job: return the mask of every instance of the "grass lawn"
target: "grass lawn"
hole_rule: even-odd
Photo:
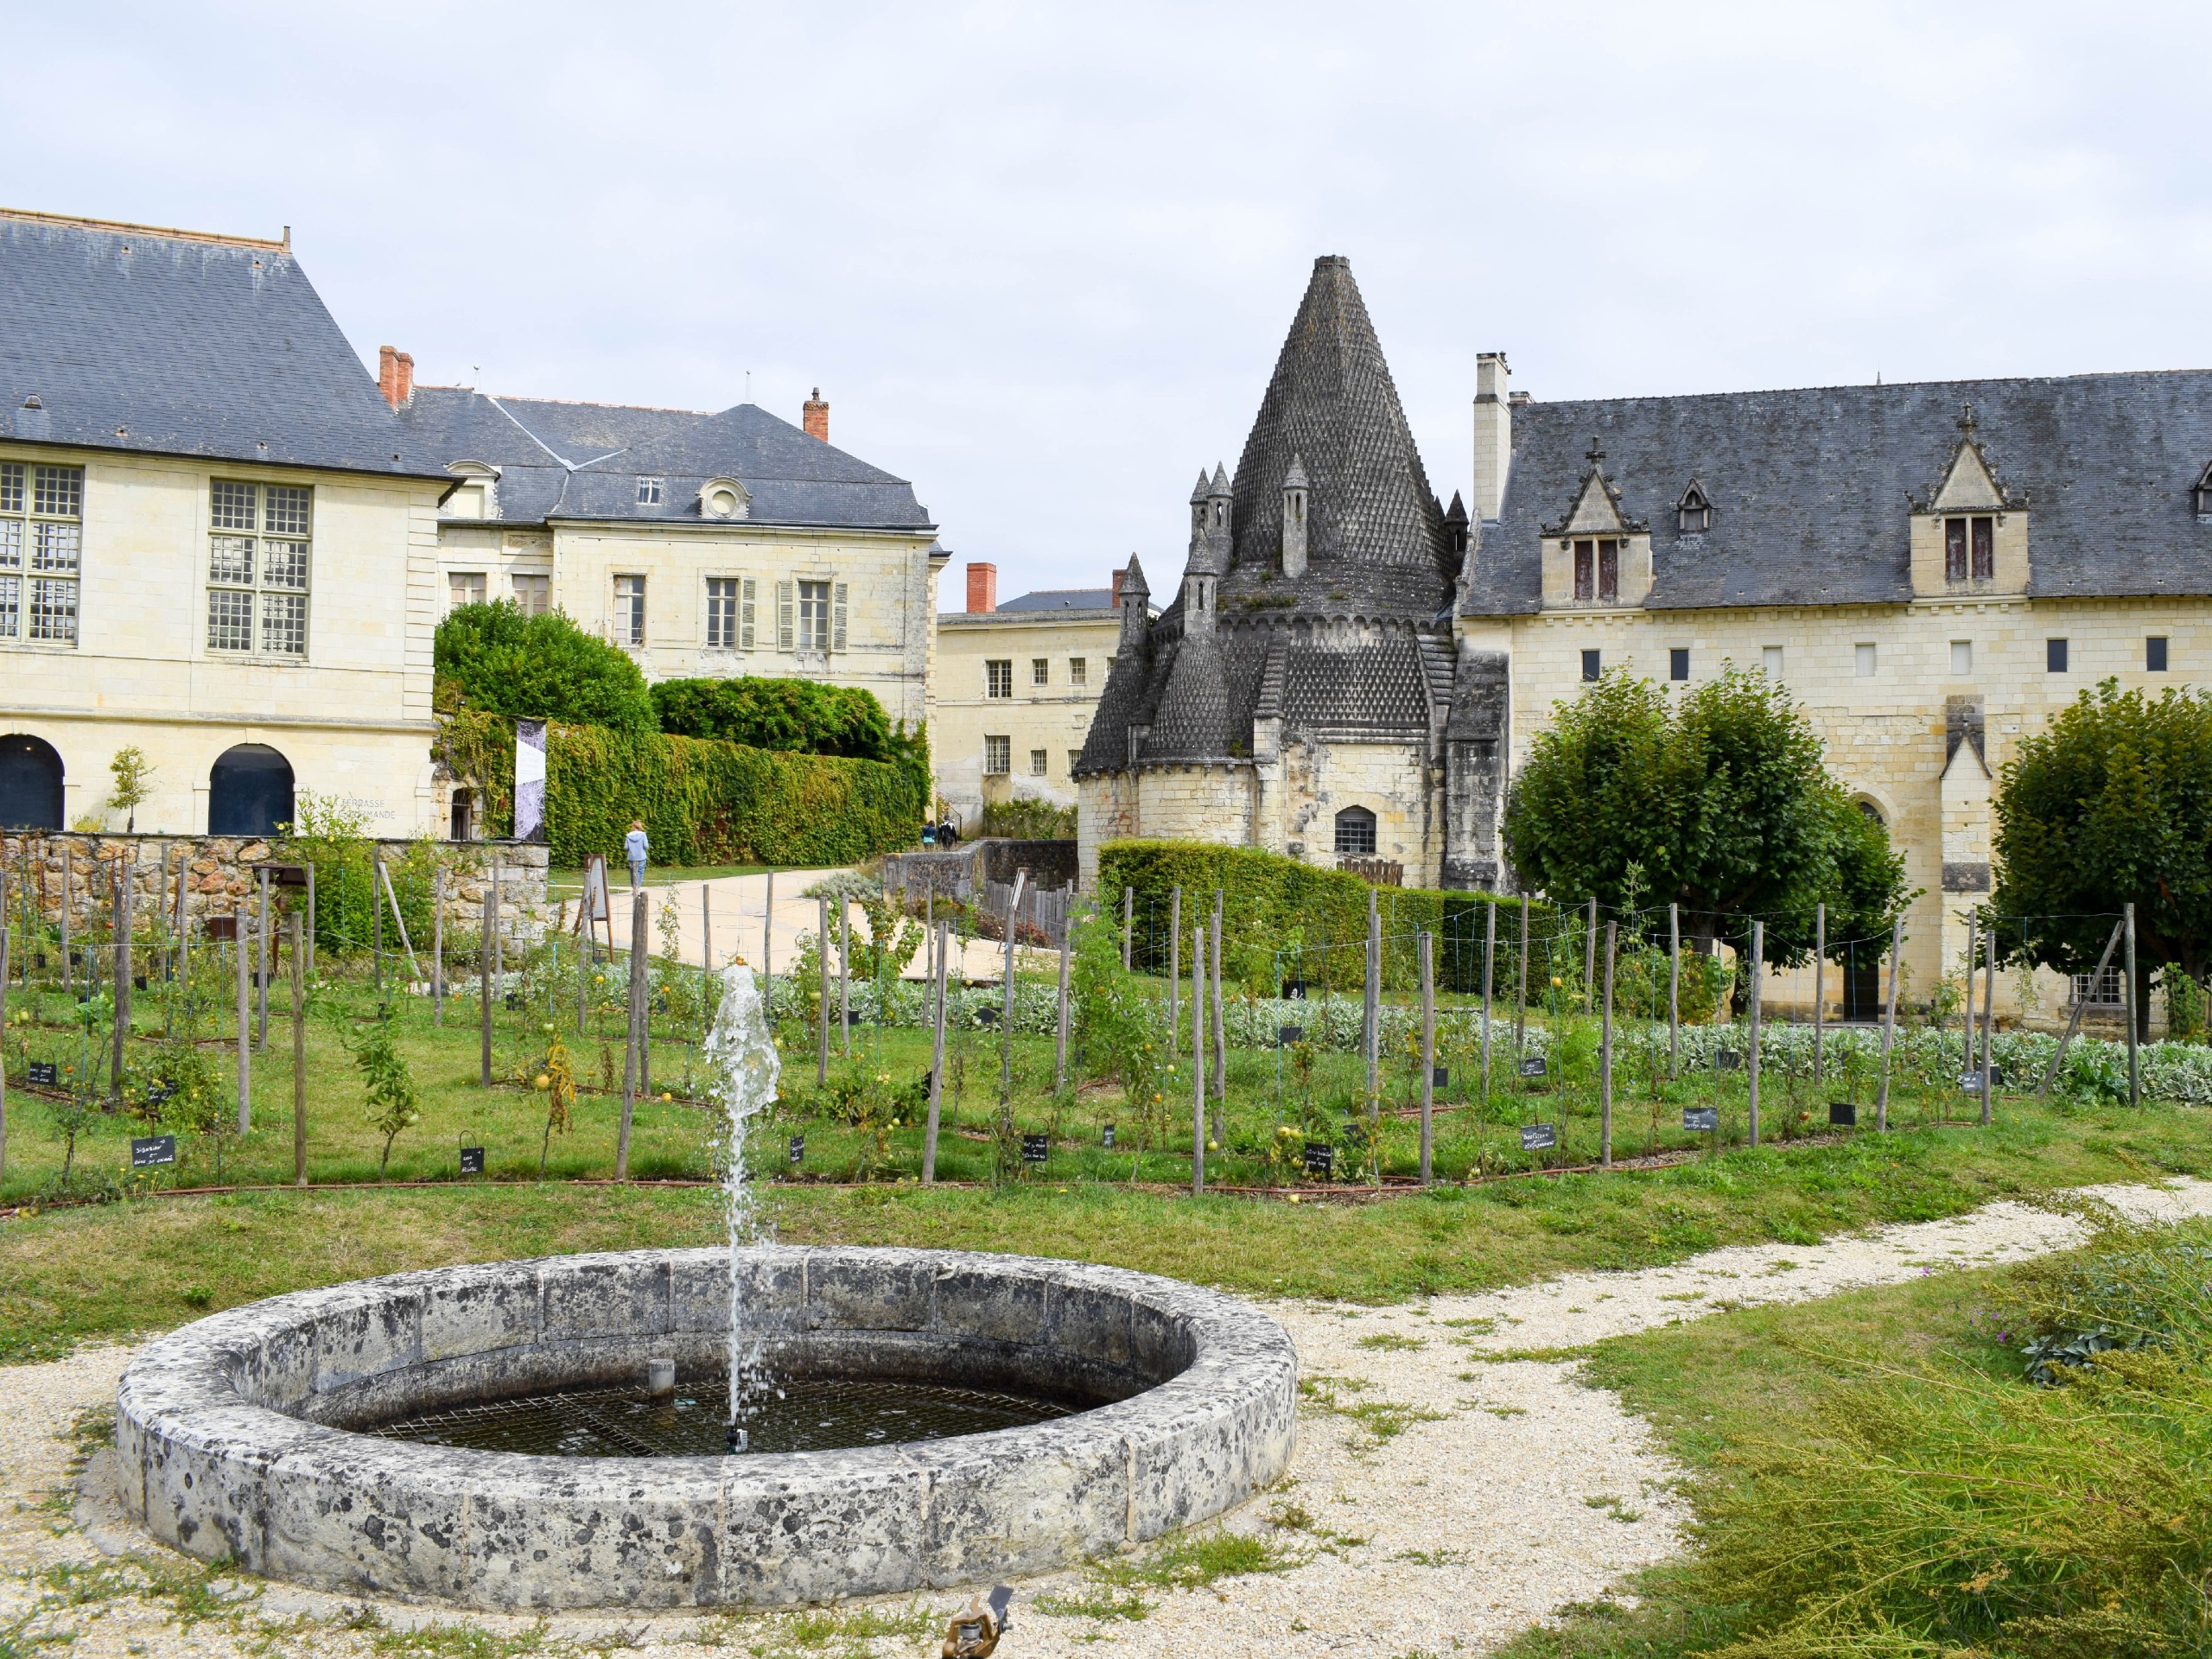
[[[695,867],[647,865],[646,887],[654,887],[730,877],[759,875],[772,869],[779,874],[791,868],[754,864]],[[549,895],[575,897],[582,893],[584,871],[578,868],[554,868],[548,870]],[[620,888],[627,887],[628,872],[619,858],[608,861],[608,879]]]

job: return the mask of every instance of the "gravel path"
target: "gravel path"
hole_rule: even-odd
[[[1192,1591],[1141,1590],[1154,1608],[1143,1622],[1039,1611],[1037,1600],[1119,1595],[1068,1573],[1025,1585],[1002,1655],[1071,1659],[1099,1643],[1141,1642],[1148,1654],[1217,1659],[1484,1652],[1567,1603],[1594,1599],[1628,1573],[1678,1552],[1688,1512],[1653,1435],[1610,1394],[1580,1384],[1573,1361],[1494,1358],[1469,1369],[1475,1354],[1572,1348],[1743,1305],[1802,1301],[1930,1272],[2013,1261],[2079,1241],[2077,1223],[2022,1205],[2001,1203],[1953,1221],[1901,1226],[1817,1245],[1724,1249],[1668,1268],[1569,1277],[1478,1296],[1439,1297],[1384,1310],[1292,1302],[1273,1307],[1297,1339],[1310,1395],[1292,1479],[1228,1522],[1230,1530],[1263,1536],[1297,1565]],[[270,1651],[346,1656],[375,1652],[375,1627],[461,1623],[527,1643],[536,1623],[359,1603],[277,1586],[215,1583],[232,1611],[184,1628],[175,1599],[141,1592],[150,1573],[178,1573],[176,1560],[132,1537],[98,1492],[71,1512],[72,1427],[110,1404],[128,1350],[91,1350],[59,1363],[0,1370],[0,1641],[44,1599],[34,1631],[73,1633],[73,1655],[238,1656]],[[543,1630],[551,1650],[642,1645],[677,1653],[933,1655],[936,1633],[866,1637],[854,1618],[949,1614],[965,1597],[950,1593],[845,1611],[843,1624],[791,1614],[736,1618],[563,1617]],[[2170,1217],[2212,1215],[2212,1182],[2091,1189],[2130,1213]],[[73,1605],[55,1605],[65,1579],[75,1583]]]

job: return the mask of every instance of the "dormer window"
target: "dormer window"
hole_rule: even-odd
[[[2209,465],[2191,490],[2195,512],[2200,517],[2212,518],[2212,465]]]
[[[1994,579],[1993,518],[1988,515],[1948,517],[1944,522],[1945,575],[1948,582],[1988,581]]]
[[[659,477],[639,477],[637,480],[636,502],[639,506],[662,505],[664,480]]]
[[[1618,603],[1619,596],[1619,538],[1578,538],[1573,544],[1574,569],[1574,597],[1577,602]]]
[[[1713,511],[1709,499],[1699,484],[1693,481],[1677,504],[1678,531],[1683,534],[1703,533],[1710,529]]]
[[[749,494],[739,480],[728,478],[713,478],[703,482],[699,493],[699,508],[702,517],[713,521],[744,518],[749,512]]]

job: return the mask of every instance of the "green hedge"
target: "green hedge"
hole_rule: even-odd
[[[1193,906],[1210,909],[1214,891],[1224,892],[1224,976],[1250,982],[1268,977],[1278,956],[1284,978],[1302,976],[1314,990],[1356,991],[1362,983],[1370,885],[1357,875],[1261,851],[1202,842],[1135,840],[1108,841],[1100,847],[1098,890],[1100,909],[1118,921],[1123,889],[1134,889],[1137,918],[1131,965],[1147,971],[1165,972],[1172,889],[1184,888],[1184,932],[1194,926]],[[1418,931],[1435,935],[1435,977],[1440,988],[1473,991],[1480,987],[1486,906],[1499,906],[1494,986],[1501,995],[1510,992],[1516,962],[1520,900],[1481,893],[1382,887],[1372,889],[1378,899],[1384,941],[1384,984],[1393,991],[1418,988]],[[1548,903],[1531,904],[1531,938],[1541,944],[1563,924]]]
[[[556,865],[577,866],[593,851],[619,860],[624,835],[633,818],[646,824],[656,863],[823,865],[849,862],[915,844],[929,798],[925,749],[893,763],[773,752],[720,741],[589,727],[555,726],[549,729],[546,821],[551,857]],[[439,750],[454,775],[498,780],[489,790],[487,827],[493,834],[512,833],[512,721],[469,714],[448,720]]]

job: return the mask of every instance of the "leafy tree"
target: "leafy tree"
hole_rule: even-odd
[[[122,812],[126,816],[126,833],[135,832],[135,809],[149,798],[156,767],[137,746],[126,746],[115,753],[111,760],[111,770],[114,782],[108,802],[110,810]]]
[[[364,1079],[371,1125],[385,1136],[379,1166],[380,1179],[388,1169],[390,1152],[398,1133],[413,1125],[421,1116],[421,1103],[410,1068],[393,1041],[389,1005],[379,1003],[377,1014],[358,1042],[348,1039],[343,1023],[339,1027],[340,1042],[353,1054]]]
[[[1574,702],[1556,705],[1554,725],[1538,737],[1509,798],[1504,825],[1509,856],[1525,879],[1559,903],[1575,904],[1593,896],[1608,906],[1680,904],[1685,931],[1707,948],[1715,936],[1743,937],[1754,917],[1765,920],[1767,960],[1786,965],[1805,961],[1814,943],[1815,906],[1826,902],[1833,955],[1849,939],[1881,937],[1906,901],[1902,857],[1890,848],[1885,827],[1857,807],[1824,769],[1821,743],[1785,691],[1763,676],[1732,671],[1672,702],[1663,687],[1618,673],[1607,675]]]
[[[1993,906],[2021,929],[2018,958],[2070,973],[2093,969],[2109,936],[2114,912],[2131,901],[2136,906],[2138,969],[2134,999],[2139,1030],[2147,1036],[2150,976],[2163,965],[2201,983],[2212,957],[2212,693],[2170,690],[2155,700],[2107,680],[2056,715],[2044,732],[2023,737],[2014,759],[2003,767],[1993,801],[1993,849],[1998,867]]]
[[[463,704],[477,710],[525,718],[543,718],[634,731],[651,731],[656,724],[652,702],[637,664],[620,649],[589,636],[558,610],[526,617],[512,601],[458,606],[440,623],[434,640],[434,665],[439,705]]]

